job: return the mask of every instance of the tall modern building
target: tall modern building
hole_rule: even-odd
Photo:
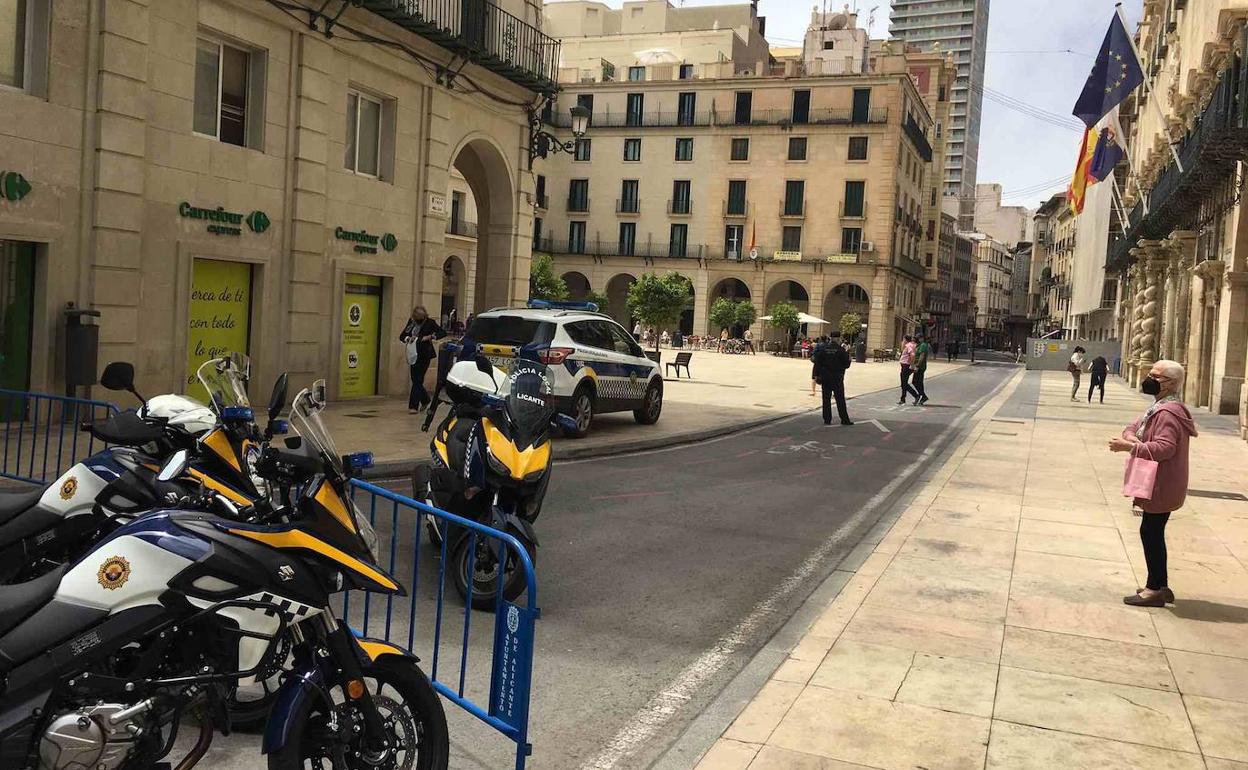
[[[893,0],[890,31],[893,37],[918,46],[923,50],[953,51],[958,74],[951,97],[950,134],[946,144],[944,194],[960,197],[959,228],[972,231],[974,224],[977,169],[990,0]]]

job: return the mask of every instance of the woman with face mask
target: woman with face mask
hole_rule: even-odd
[[[438,323],[431,319],[423,306],[416,306],[398,339],[405,345],[411,380],[411,389],[409,397],[409,411],[416,414],[423,409],[431,402],[431,398],[423,383],[431,361],[437,356],[432,342],[446,336],[446,333]]]
[[[1176,600],[1168,585],[1167,556],[1164,533],[1170,514],[1184,504],[1188,486],[1189,442],[1198,432],[1190,412],[1178,397],[1184,378],[1183,366],[1173,361],[1162,360],[1155,363],[1141,386],[1141,391],[1155,399],[1142,416],[1109,442],[1109,450],[1116,452],[1129,452],[1132,456],[1158,462],[1156,479],[1149,498],[1136,498],[1133,503],[1142,513],[1140,535],[1148,571],[1146,586],[1122,600],[1132,606],[1161,607]]]

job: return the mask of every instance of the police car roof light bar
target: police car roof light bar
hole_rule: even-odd
[[[530,299],[526,306],[531,309],[547,309],[580,310],[590,312],[597,313],[599,309],[596,303],[584,301],[563,301],[536,299]]]

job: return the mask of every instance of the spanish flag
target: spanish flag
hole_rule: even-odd
[[[1072,180],[1067,192],[1068,201],[1072,211],[1075,215],[1079,215],[1083,210],[1087,188],[1090,184],[1094,184],[1097,180],[1090,175],[1090,171],[1098,143],[1099,132],[1092,127],[1085,130]]]

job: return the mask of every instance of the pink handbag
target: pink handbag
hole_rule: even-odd
[[[1125,469],[1122,493],[1124,497],[1136,498],[1147,500],[1152,498],[1158,471],[1158,462],[1132,455],[1128,459]]]

